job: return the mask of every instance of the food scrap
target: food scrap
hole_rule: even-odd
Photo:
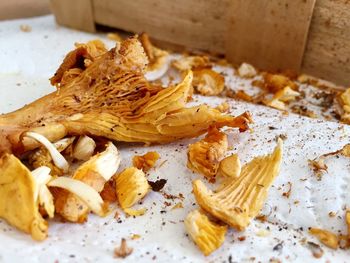
[[[156,152],[152,151],[154,152],[148,152],[145,154],[141,156],[137,155],[134,156],[132,162],[133,160],[133,166],[144,171],[145,172],[149,171],[152,167],[153,168],[156,162],[160,157],[160,155]]]
[[[310,228],[309,231],[310,234],[313,235],[319,239],[319,241],[328,247],[333,249],[337,249],[339,240],[338,241],[338,236],[335,234],[326,230],[321,229],[317,228]]]
[[[276,176],[279,174],[280,165],[282,160],[282,148],[283,142],[279,138],[277,146],[272,154],[255,158],[250,162],[243,166],[240,176],[237,179],[233,178],[231,182],[215,192],[208,189],[202,181],[196,179],[193,183],[193,191],[198,204],[203,209],[214,217],[226,223],[232,227],[240,231],[244,230],[249,224],[251,220],[258,214],[263,204],[267,197],[268,190]],[[243,193],[239,195],[234,195],[238,192]]]
[[[227,231],[227,226],[217,224],[209,220],[209,219],[205,214],[198,210],[195,210],[190,212],[187,216],[185,220],[185,227],[187,232],[195,243],[203,253],[206,256],[210,255],[214,251],[220,247],[223,243],[225,239],[225,235]]]
[[[133,248],[132,248],[128,246],[125,238],[122,238],[121,241],[121,243],[119,247],[115,248],[114,253],[114,257],[117,258],[125,258],[130,255],[133,252]]]
[[[215,127],[210,127],[207,134],[205,138],[193,144],[190,144],[188,148],[188,167],[192,170],[199,173],[203,174],[205,177],[210,178],[215,176],[219,167],[219,163],[220,161],[226,153],[228,147],[227,136],[226,134],[220,131]]]
[[[119,204],[124,211],[125,212],[130,215],[140,215],[144,214],[145,210],[139,210],[139,212],[135,212],[136,210],[129,209],[144,197],[146,196],[150,189],[150,185],[149,185],[146,177],[143,171],[134,167],[129,167],[116,176],[115,183],[117,196]]]

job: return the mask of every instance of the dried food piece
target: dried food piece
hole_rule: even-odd
[[[206,211],[215,217],[235,228],[238,230],[244,230],[249,224],[252,218],[256,217],[267,198],[268,190],[276,176],[278,175],[282,158],[282,146],[283,142],[279,138],[277,146],[272,154],[255,158],[244,166],[238,179],[234,179],[228,184],[214,192],[208,189],[202,181],[196,179],[193,183],[193,191],[198,204]]]
[[[113,202],[117,201],[116,191],[115,186],[115,182],[113,178],[113,176],[109,181],[105,183],[104,187],[100,194],[103,200],[107,202]]]
[[[230,108],[229,104],[225,101],[225,102],[222,103],[217,106],[216,109],[222,113],[224,113],[228,112]]]
[[[107,36],[108,39],[118,42],[122,42],[123,40],[123,39],[119,34],[114,32],[115,33],[108,33]]]
[[[222,75],[211,69],[205,68],[203,69],[198,69],[193,71],[193,85],[197,93],[198,93],[205,96],[211,96],[218,95],[224,90],[225,84],[225,79]]]
[[[308,247],[311,251],[312,253],[315,258],[321,258],[323,256],[324,252],[322,248],[317,244],[313,242],[307,242]]]
[[[219,130],[215,127],[210,127],[207,134],[205,138],[195,143],[188,146],[188,162],[187,167],[194,171],[202,174],[208,178],[215,176],[219,167],[219,163],[220,161],[226,153],[228,148],[227,135]]]
[[[246,63],[242,63],[238,69],[238,73],[240,77],[245,78],[252,78],[256,76],[257,74],[257,72],[255,68],[250,64]]]
[[[298,85],[289,78],[287,76],[280,74],[265,73],[263,76],[264,77],[265,87],[269,92],[275,93],[285,88],[285,87],[289,87],[293,90],[298,90]]]
[[[106,182],[117,172],[121,159],[118,150],[111,141],[106,146],[106,150],[93,156],[87,161],[77,168],[72,178],[72,179],[80,181],[97,191],[98,193],[102,191]],[[64,190],[54,191],[56,212],[68,221],[75,222],[81,222],[85,221],[90,210],[89,207],[74,194]]]
[[[211,68],[212,65],[211,64],[208,57],[206,56],[185,56],[173,61],[172,66],[181,71],[186,71],[194,69],[196,69]]]
[[[0,159],[0,217],[6,220],[8,223],[25,232],[31,234],[32,238],[36,240],[42,240],[47,237],[48,229],[48,224],[42,217],[39,211],[39,203],[35,195],[37,188],[36,182],[30,171],[14,155],[4,154]]]
[[[167,71],[169,67],[169,53],[154,46],[151,42],[148,35],[146,33],[142,33],[139,37],[139,39],[143,47],[148,58],[149,63],[148,63],[146,72],[145,76],[149,81],[155,80],[163,76]]]
[[[224,177],[228,177],[234,179],[238,178],[241,172],[241,163],[239,158],[237,154],[233,154],[221,160],[219,167],[218,174]]]
[[[72,154],[75,159],[80,160],[86,161],[87,160],[93,155],[96,147],[96,144],[94,140],[88,136],[84,135],[82,136],[80,136],[73,150],[73,154]]]
[[[32,153],[28,156],[28,161],[31,166],[35,169],[40,167],[45,166],[49,167],[51,170],[50,174],[54,176],[59,175],[57,176],[63,175],[64,171],[55,165],[53,161],[50,153],[46,148],[42,146],[37,150]],[[76,137],[69,137],[60,140],[52,144],[57,149],[58,153],[63,151],[72,144],[75,138]]]
[[[119,141],[153,143],[165,143],[184,138],[195,137],[204,133],[210,125],[236,127],[246,131],[248,127],[248,113],[238,117],[222,114],[217,110],[203,105],[190,108],[185,108],[192,86],[192,72],[188,73],[182,82],[177,85],[166,88],[149,83],[143,76],[148,60],[141,44],[136,38],[131,38],[122,42],[120,46],[93,58],[91,64],[87,67],[78,62],[91,57],[86,55],[89,51],[87,47],[78,47],[73,53],[68,55],[52,79],[52,83],[59,86],[59,91],[50,94],[14,112],[6,114],[0,116],[0,153],[14,151],[19,154],[35,148],[39,145],[35,140],[24,140],[22,134],[27,131],[35,131],[45,136],[51,141],[56,141],[69,134],[97,136]],[[62,83],[62,77],[68,70],[79,68],[80,73],[66,83]]]
[[[198,210],[195,210],[190,212],[187,216],[185,220],[185,227],[187,232],[195,243],[206,257],[216,250],[221,246],[225,239],[225,235],[227,231],[227,226],[217,224],[209,220],[207,216]]]
[[[114,253],[114,257],[119,258],[125,258],[130,255],[133,251],[133,248],[129,247],[128,246],[125,238],[122,238],[121,241],[121,245],[119,247],[115,248]]]
[[[333,249],[337,249],[339,240],[338,241],[338,236],[335,234],[326,230],[321,229],[317,228],[310,228],[309,231],[310,234],[313,235],[319,239],[319,241],[328,247]]]
[[[148,181],[149,184],[152,189],[152,191],[158,192],[163,189],[165,185],[167,182],[167,180],[165,179],[160,179],[153,182],[154,181]]]
[[[292,89],[288,86],[285,87],[277,91],[274,95],[272,99],[268,100],[266,100],[266,99],[262,101],[265,105],[281,110],[286,110],[286,104],[284,103],[287,103],[296,99],[296,97],[300,96],[300,93]]]
[[[133,166],[146,172],[152,168],[153,168],[156,162],[160,157],[160,156],[157,152],[153,151],[154,152],[148,152],[145,154],[141,156],[135,155],[133,158]]]
[[[36,184],[34,196],[35,200],[38,200],[39,204],[39,209],[42,208],[40,211],[45,215],[48,214],[49,218],[53,218],[54,216],[55,209],[54,204],[53,197],[46,184],[50,181],[52,177],[51,177],[50,173],[51,171],[50,167],[42,166],[30,172],[35,179]]]
[[[144,197],[151,189],[146,177],[143,171],[134,167],[129,167],[116,176],[115,182],[116,184],[116,191],[119,204],[124,211],[129,208],[130,208]]]

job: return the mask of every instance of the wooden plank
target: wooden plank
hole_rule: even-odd
[[[231,2],[232,4],[230,8],[231,17],[228,24],[226,47],[226,55],[229,60],[237,63],[248,62],[253,64],[258,67],[271,70],[286,69],[291,69],[298,72],[301,66],[304,51],[313,9],[316,0],[295,1],[295,0],[236,0]]]
[[[335,1],[327,0],[318,0],[315,7],[313,19],[311,24],[309,36],[302,67],[302,71],[306,73],[332,81],[340,85],[344,85],[350,87],[350,2],[347,0],[339,0]]]
[[[94,20],[91,0],[51,0],[51,6],[52,10],[55,15],[57,23],[69,27],[90,32],[95,32],[95,25]]]
[[[42,15],[45,15],[50,13],[49,2],[49,0],[12,0],[10,1],[0,1],[0,20],[16,19],[20,18],[31,17]]]
[[[224,48],[224,38],[226,27],[226,11],[230,0],[199,0],[195,1],[183,0],[174,0],[170,1],[160,0],[120,0],[116,1],[108,0],[93,0],[94,15],[96,23],[104,25],[116,27],[127,31],[138,32],[146,32],[153,37],[160,40],[171,42],[188,47],[214,51],[223,53]]]

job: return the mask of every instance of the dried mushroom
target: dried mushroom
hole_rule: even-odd
[[[227,135],[219,130],[215,127],[210,127],[207,134],[205,138],[195,143],[188,146],[188,162],[187,167],[194,171],[202,174],[208,178],[215,176],[219,167],[219,163],[226,153],[228,148]]]
[[[147,152],[147,153],[141,156],[135,155],[133,158],[133,166],[146,172],[151,169],[155,165],[156,161],[160,158],[159,154],[156,152]]]
[[[227,226],[219,225],[209,220],[207,216],[198,210],[194,210],[188,214],[185,220],[185,227],[187,232],[195,243],[200,249],[206,257],[221,246],[225,239],[225,235],[227,231]]]
[[[204,183],[198,179],[193,182],[193,192],[198,203],[202,208],[213,216],[217,218],[238,230],[244,230],[249,224],[252,218],[256,217],[267,198],[268,190],[276,176],[278,175],[282,158],[282,140],[279,138],[277,146],[272,154],[260,157],[257,157],[242,167],[240,176],[215,192],[208,190]]]
[[[300,93],[292,89],[288,86],[285,87],[277,91],[274,95],[272,99],[268,100],[266,100],[266,99],[262,101],[265,105],[281,110],[286,110],[286,105],[285,103],[292,101],[293,101],[297,98],[296,97],[300,96]]]
[[[208,57],[206,56],[185,56],[173,61],[172,65],[177,69],[181,71],[186,71],[194,69],[196,69],[211,68],[211,64]]]
[[[87,160],[93,155],[96,147],[96,144],[94,140],[88,136],[84,135],[85,136],[80,136],[73,150],[73,154],[72,154],[75,159],[80,160],[86,161]]]
[[[143,47],[148,59],[149,63],[148,63],[145,76],[147,80],[151,80],[149,81],[155,80],[161,77],[165,74],[168,69],[169,65],[169,53],[154,46],[151,42],[148,35],[146,33],[142,33],[139,37],[139,39]]]
[[[39,211],[38,190],[35,178],[33,176],[29,170],[14,155],[4,154],[0,159],[0,217],[6,220],[8,223],[25,232],[31,234],[32,238],[36,240],[44,240],[47,236],[48,228],[48,224],[42,217]]]
[[[328,247],[333,249],[337,249],[339,240],[338,241],[338,236],[335,234],[326,230],[321,229],[317,228],[310,228],[309,231],[310,234],[313,235],[319,239],[319,241]]]
[[[153,143],[165,143],[184,138],[195,137],[205,132],[210,125],[220,127],[225,126],[236,127],[246,131],[248,124],[247,113],[242,116],[237,117],[221,114],[218,110],[205,106],[186,108],[187,99],[192,87],[192,71],[188,73],[182,82],[175,86],[165,88],[149,83],[143,75],[147,65],[148,59],[140,42],[135,37],[123,41],[120,45],[104,53],[102,48],[97,45],[94,49],[88,46],[80,46],[75,50],[69,53],[51,80],[52,84],[60,89],[14,112],[6,114],[0,116],[0,153],[9,152],[15,152],[19,154],[38,147],[40,143],[30,138],[23,138],[23,132],[32,131],[42,134],[51,141],[56,141],[64,137],[68,134],[99,136],[118,141]],[[77,74],[63,82],[64,77],[71,70],[75,70]],[[86,65],[79,62],[87,59],[92,62]]]
[[[92,188],[98,193],[102,191],[106,182],[116,173],[120,163],[120,155],[113,143],[109,142],[104,151],[93,156],[87,161],[80,166],[78,168],[73,174],[72,179],[80,182]],[[81,222],[85,221],[90,209],[88,205],[72,192],[61,190],[54,192],[55,200],[56,213],[60,214],[66,220],[73,222]],[[48,185],[53,186],[52,182]],[[73,184],[78,185],[78,182]]]
[[[255,68],[250,64],[246,63],[242,63],[238,69],[238,73],[240,77],[247,78],[251,78],[256,76],[257,74],[257,72]]]
[[[289,87],[293,90],[298,90],[298,85],[294,82],[288,77],[284,75],[280,74],[265,73],[264,75],[264,79],[265,87],[269,92],[275,93],[279,91],[288,86]]]
[[[143,171],[134,167],[129,167],[116,176],[115,182],[116,184],[116,191],[119,204],[124,211],[125,212],[130,215],[138,215],[142,214],[146,211],[144,209],[138,210],[129,209],[143,198],[149,192],[151,188]]]
[[[202,95],[208,96],[219,95],[224,89],[225,83],[225,79],[222,75],[211,69],[204,68],[204,69],[193,70],[193,85],[195,88],[196,92],[197,92]]]
[[[224,177],[228,177],[234,179],[234,178],[238,178],[241,172],[241,163],[239,158],[237,154],[233,154],[223,159],[220,163],[219,167],[218,174]]]

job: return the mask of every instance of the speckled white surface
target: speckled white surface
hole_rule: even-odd
[[[317,181],[307,165],[307,160],[324,153],[339,149],[349,141],[350,126],[292,115],[287,116],[275,110],[228,99],[232,114],[237,114],[249,109],[252,113],[256,123],[252,125],[253,132],[240,133],[236,131],[228,131],[230,144],[244,162],[259,154],[270,152],[275,145],[275,137],[282,134],[286,135],[284,155],[281,172],[270,191],[268,200],[261,213],[268,215],[268,222],[262,223],[255,220],[244,233],[229,230],[224,245],[210,256],[205,258],[185,234],[183,220],[189,211],[197,207],[191,192],[191,181],[199,176],[186,169],[186,146],[191,140],[177,142],[169,145],[146,147],[117,143],[123,158],[121,169],[129,165],[131,157],[136,153],[144,153],[150,150],[159,151],[161,158],[157,166],[149,172],[150,181],[161,177],[168,180],[164,192],[175,195],[184,194],[184,199],[166,200],[162,194],[153,192],[145,198],[142,205],[148,209],[146,215],[136,218],[125,218],[122,214],[120,222],[113,218],[114,210],[107,218],[101,218],[91,215],[87,223],[80,225],[50,221],[49,238],[40,243],[34,241],[28,236],[14,229],[4,222],[0,221],[0,262],[117,262],[122,260],[113,258],[113,249],[118,245],[122,237],[127,238],[128,243],[135,251],[123,261],[128,262],[267,262],[274,258],[286,262],[349,262],[350,252],[341,250],[334,251],[323,247],[325,254],[321,259],[315,260],[307,246],[300,241],[304,238],[318,243],[315,239],[307,234],[307,228],[313,226],[346,233],[343,207],[350,204],[350,160],[343,157],[331,157],[327,159],[328,173],[324,174],[322,181]],[[59,27],[55,24],[52,15],[33,19],[0,22],[0,113],[11,111],[55,89],[49,85],[48,80],[62,60],[65,54],[73,48],[73,43],[85,41],[96,38],[97,36]],[[233,75],[232,70],[226,70],[229,87],[236,88],[243,82]],[[212,105],[217,105],[225,99],[196,97],[195,103],[207,102]],[[21,32],[19,28],[21,24],[31,25],[32,29],[29,33]],[[288,190],[287,181],[292,183],[290,199],[281,195]],[[171,207],[182,200],[184,209],[171,210]],[[327,215],[331,211],[336,212],[338,216],[331,218]],[[136,240],[131,240],[132,233],[142,237]],[[266,236],[260,236],[262,229],[268,230]],[[171,206],[165,206],[164,201],[171,202]],[[245,241],[238,240],[242,235],[246,237]],[[160,168],[159,164],[166,161]]]

